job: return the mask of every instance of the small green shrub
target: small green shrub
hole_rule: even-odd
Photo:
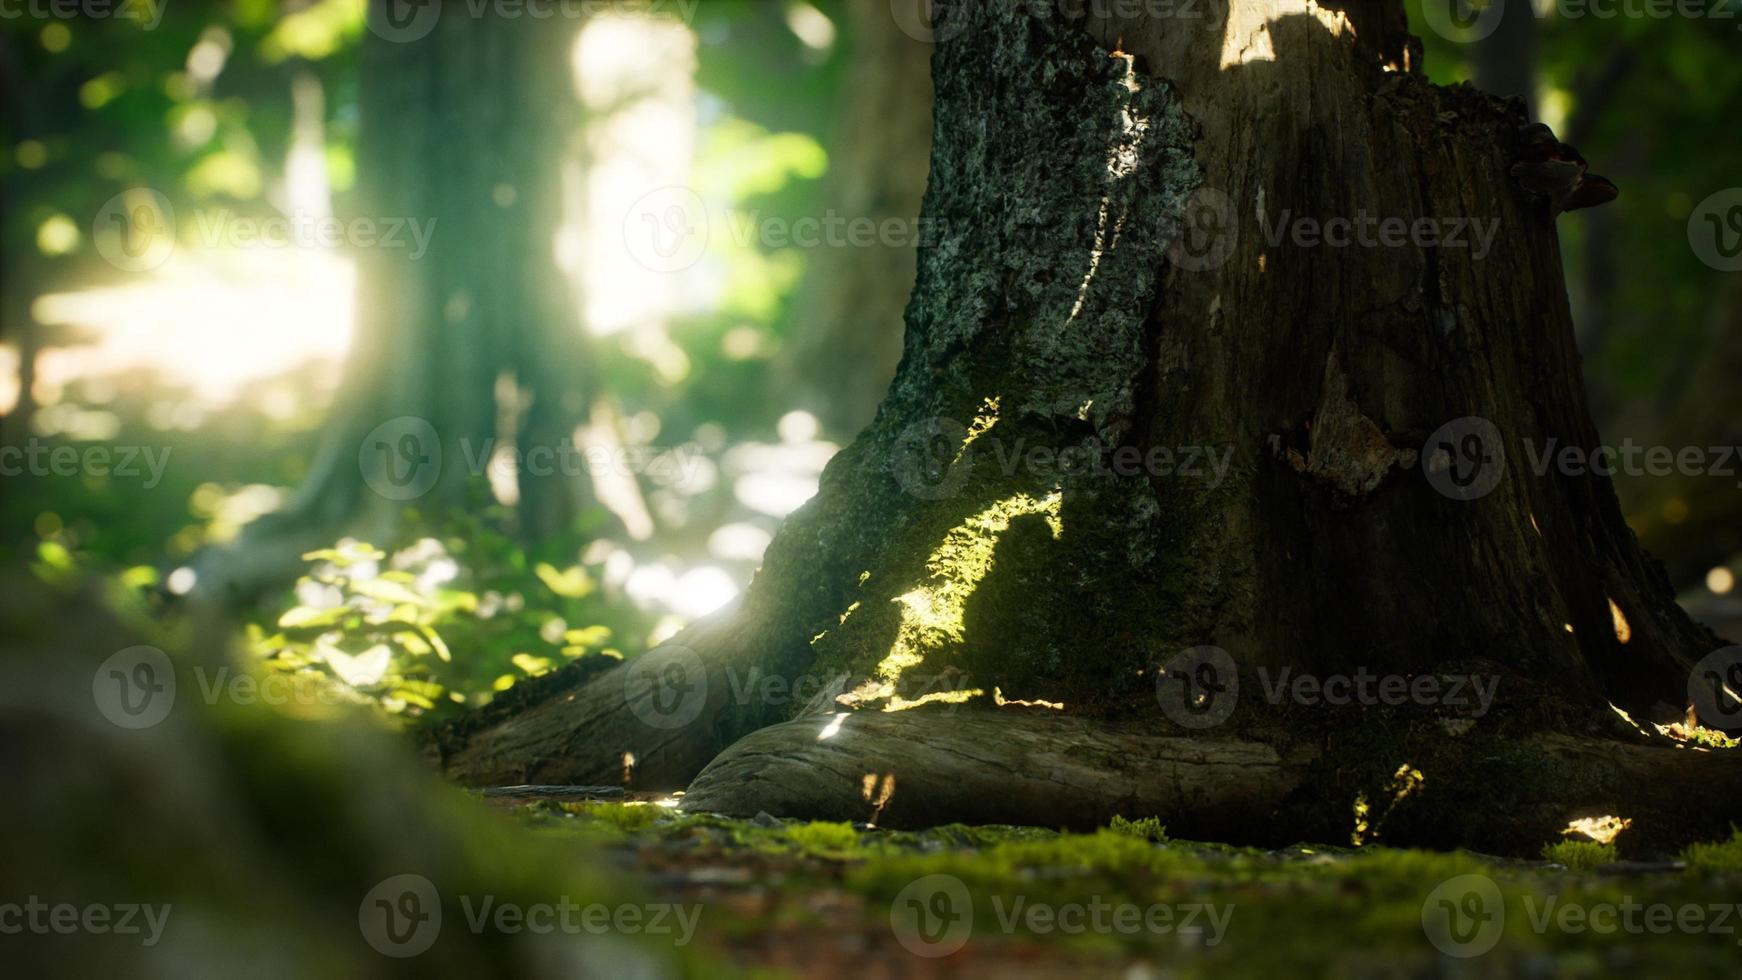
[[[1732,837],[1727,841],[1694,843],[1686,848],[1681,856],[1689,871],[1696,873],[1742,874],[1742,829],[1733,828]]]
[[[1158,843],[1166,841],[1166,829],[1158,817],[1149,817],[1132,821],[1116,815],[1112,819],[1109,829],[1114,832]]]
[[[1616,849],[1613,844],[1602,844],[1591,841],[1563,840],[1543,847],[1542,853],[1543,859],[1560,864],[1571,870],[1580,871],[1589,871],[1618,859]]]

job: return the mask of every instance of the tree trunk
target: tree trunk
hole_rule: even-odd
[[[595,386],[568,280],[555,261],[554,242],[563,211],[561,182],[580,114],[568,65],[575,24],[522,17],[438,18],[427,36],[398,42],[369,31],[363,41],[358,148],[358,214],[387,228],[400,221],[428,232],[427,249],[420,251],[402,229],[403,246],[358,249],[358,328],[331,421],[304,484],[290,508],[254,524],[235,547],[206,555],[200,578],[209,586],[244,595],[293,573],[301,553],[344,534],[387,535],[408,506],[435,515],[463,510],[493,447],[558,447],[586,417]],[[537,475],[516,470],[520,530],[531,540],[563,529],[591,500],[590,486],[570,474]]]
[[[1022,813],[1026,782],[935,778],[971,738],[979,760],[1046,778],[1016,715],[974,716],[1019,699],[1106,727],[1209,746],[1254,742],[1306,768],[1297,786],[1258,765],[1253,787],[1199,793],[1170,785],[1195,780],[1180,743],[1098,741],[1057,729],[1104,778],[1077,780],[1077,813],[1159,809],[1166,822],[1215,830],[1218,806],[1259,793],[1279,826],[1322,828],[1383,809],[1394,840],[1521,848],[1496,813],[1529,810],[1568,819],[1615,802],[1614,787],[1653,769],[1634,754],[1660,738],[1624,728],[1612,705],[1638,713],[1685,706],[1690,663],[1721,644],[1678,609],[1660,569],[1636,547],[1606,476],[1534,470],[1532,454],[1599,443],[1585,406],[1552,215],[1508,177],[1525,120],[1514,105],[1465,87],[1438,89],[1419,77],[1419,49],[1391,0],[1353,0],[1339,5],[1211,4],[1203,20],[1075,20],[1002,4],[949,6],[934,67],[936,131],[925,212],[940,240],[921,253],[903,360],[876,422],[830,464],[817,497],[786,522],[732,626],[683,635],[640,679],[689,707],[650,725],[634,703],[634,663],[595,683],[618,686],[614,722],[587,715],[592,748],[676,758],[674,728],[711,747],[794,715],[960,703],[902,721],[927,820]],[[1492,685],[1492,705],[1424,696],[1338,708],[1290,692],[1281,677],[1465,678]],[[1738,804],[1735,756],[1703,752],[1676,765],[1724,771],[1695,813],[1637,834],[1656,845],[1717,823]],[[1360,217],[1430,223],[1446,239],[1308,247],[1292,230]],[[743,758],[776,737],[762,732],[716,760],[691,806],[718,799],[721,767],[739,784],[732,806],[779,809],[796,791],[746,779]],[[852,728],[830,749],[835,776],[877,778],[892,755]],[[1560,772],[1530,738],[1598,738],[1585,766]],[[598,782],[605,774],[546,752],[540,781]],[[525,732],[512,720],[470,732],[474,755]],[[570,704],[596,702],[569,691],[544,704],[541,725],[557,733]],[[747,665],[796,681],[804,697],[742,682]],[[1497,229],[1484,250],[1462,221]],[[1037,804],[1028,821],[1054,823],[1059,812]],[[657,770],[674,787],[690,774]]]

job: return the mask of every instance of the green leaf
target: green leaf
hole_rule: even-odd
[[[391,664],[391,651],[386,645],[378,644],[359,654],[351,655],[329,645],[323,645],[322,654],[325,661],[339,679],[352,687],[368,687],[381,682]]]
[[[560,572],[551,564],[540,562],[535,567],[535,574],[552,592],[561,597],[579,599],[593,592],[594,586],[592,578],[582,567],[574,566]]]
[[[518,653],[510,658],[512,663],[530,676],[538,676],[549,671],[553,662],[547,657],[540,657],[525,653]]]
[[[358,594],[383,602],[418,606],[427,605],[429,600],[414,590],[397,582],[377,578],[351,582],[351,589]]]
[[[38,547],[38,557],[42,564],[53,571],[70,571],[73,567],[73,562],[71,554],[65,546],[56,541],[42,541]]]
[[[586,647],[599,646],[611,640],[612,632],[609,627],[601,625],[594,625],[587,627],[567,630],[564,634],[564,643],[571,646]]]
[[[305,628],[326,628],[339,624],[350,612],[349,608],[343,605],[325,608],[298,606],[287,611],[277,620],[277,625],[282,629]]]

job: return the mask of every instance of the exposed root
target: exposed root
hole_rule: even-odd
[[[749,816],[762,810],[783,817],[867,821],[894,828],[915,828],[953,822],[1083,828],[1103,825],[1114,816],[1159,816],[1178,832],[1221,839],[1253,839],[1264,836],[1274,810],[1297,789],[1314,754],[1307,750],[1284,755],[1267,745],[1231,738],[1183,738],[1048,712],[914,709],[900,712],[861,712],[801,719],[762,729],[733,745],[700,774],[684,796],[683,809]]]
[[[1103,825],[1113,817],[1158,817],[1179,836],[1273,846],[1304,838],[1345,844],[1351,820],[1371,838],[1391,843],[1470,848],[1531,856],[1576,821],[1611,815],[1634,821],[1620,843],[1627,854],[1667,854],[1693,840],[1720,837],[1742,811],[1742,754],[1554,735],[1449,744],[1425,780],[1417,770],[1395,799],[1341,799],[1357,779],[1396,764],[1362,756],[1356,746],[1274,746],[1233,737],[1175,737],[1134,726],[1044,712],[916,709],[897,713],[861,712],[794,720],[757,731],[728,748],[697,777],[680,804],[689,811],[869,822],[898,829],[952,823],[1021,824],[1080,829]]]
[[[730,616],[697,624],[667,643],[623,665],[592,673],[578,665],[528,687],[523,696],[508,695],[500,707],[493,706],[436,733],[429,747],[447,777],[465,785],[481,786],[534,783],[620,785],[642,790],[680,789],[724,747],[759,724],[753,717],[742,717],[734,700],[733,675],[748,671],[756,651],[741,639],[741,620]]]

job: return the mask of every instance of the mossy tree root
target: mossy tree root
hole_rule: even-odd
[[[1175,836],[1272,846],[1313,839],[1345,844],[1353,836],[1390,843],[1465,847],[1532,857],[1577,819],[1617,814],[1634,822],[1619,841],[1625,854],[1662,854],[1727,832],[1726,821],[1742,811],[1742,753],[1552,735],[1446,741],[1449,750],[1421,783],[1392,780],[1393,792],[1368,794],[1359,788],[1396,763],[1331,743],[1278,745],[1230,736],[1181,736],[1109,721],[1009,708],[854,713],[806,717],[759,730],[731,746],[700,773],[682,799],[685,811],[873,822],[890,828],[919,828],[949,823],[1038,825],[1076,829],[1104,826],[1114,817],[1159,817]],[[1534,781],[1512,779],[1523,766],[1542,774]]]
[[[667,791],[681,788],[726,746],[766,721],[733,701],[734,680],[756,668],[755,646],[742,638],[742,620],[729,616],[696,624],[674,640],[625,664],[605,668],[584,659],[554,674],[519,684],[487,707],[433,733],[425,748],[447,777],[467,787],[528,784],[619,785],[638,790]]]

